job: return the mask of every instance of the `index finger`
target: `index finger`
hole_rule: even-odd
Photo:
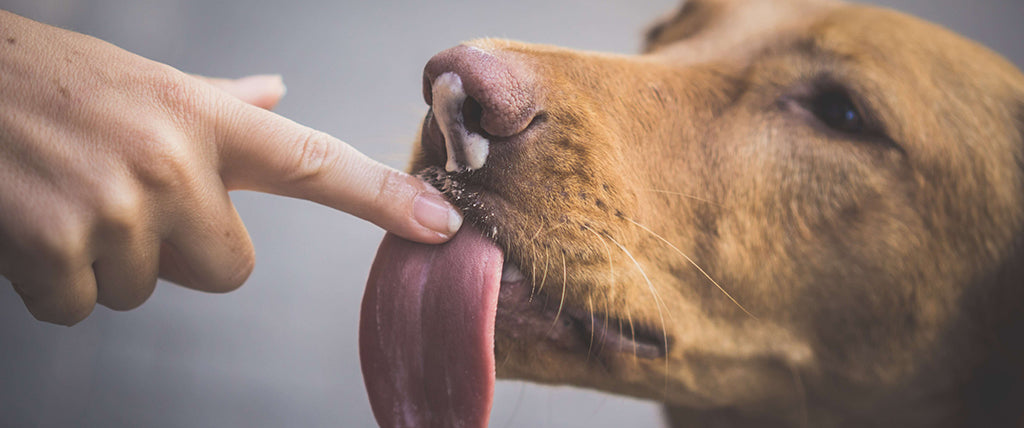
[[[220,115],[217,125],[221,176],[227,189],[247,189],[310,200],[357,216],[410,240],[427,243],[439,243],[448,240],[461,226],[462,216],[437,190],[416,178],[375,161],[343,142],[325,133],[303,126],[276,114],[233,100],[228,103],[228,113]]]

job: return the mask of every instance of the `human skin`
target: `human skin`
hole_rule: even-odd
[[[136,308],[150,296],[159,277],[196,290],[225,293],[242,285],[254,266],[254,251],[248,234],[228,195],[228,191],[246,189],[310,200],[361,217],[410,240],[433,244],[447,241],[461,225],[461,216],[436,190],[417,179],[368,158],[344,142],[269,112],[285,92],[279,76],[257,76],[236,80],[200,78],[141,57],[94,38],[52,27],[0,10],[0,273],[9,279],[33,316],[43,321],[72,326],[89,315],[97,302],[117,311]]]

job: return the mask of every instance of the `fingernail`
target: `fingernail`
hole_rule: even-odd
[[[452,236],[458,231],[462,223],[462,215],[440,194],[427,191],[419,194],[414,201],[413,209],[415,218],[422,226],[447,236]]]

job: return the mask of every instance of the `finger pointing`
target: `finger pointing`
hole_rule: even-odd
[[[235,122],[222,124],[219,139],[221,146],[221,175],[229,189],[250,189],[310,200],[356,215],[408,239],[428,243],[438,243],[448,240],[461,227],[462,215],[444,199],[439,192],[416,178],[374,161],[347,144],[326,134],[297,124],[280,116],[236,103]]]

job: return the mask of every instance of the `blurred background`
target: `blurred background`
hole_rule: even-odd
[[[206,295],[161,282],[152,298],[139,309],[120,314],[99,306],[89,318],[71,329],[35,322],[5,279],[0,278],[0,426],[9,427],[375,427],[360,373],[357,348],[358,311],[365,279],[382,232],[365,222],[312,203],[240,191],[232,195],[258,251],[256,269],[245,286],[227,295]],[[403,169],[419,118],[426,112],[420,93],[422,67],[434,53],[470,38],[489,36],[630,54],[639,48],[642,31],[651,20],[677,6],[677,0],[523,0],[518,2],[295,0],[0,0],[0,7],[36,20],[88,34],[191,73],[228,77],[260,73],[281,73],[289,91],[278,113],[341,138],[378,160]],[[661,418],[657,404],[567,388],[544,387],[515,382],[498,382],[492,419],[493,427],[660,427]],[[892,0],[876,1],[951,27],[1024,65],[1024,2],[1017,0]]]

